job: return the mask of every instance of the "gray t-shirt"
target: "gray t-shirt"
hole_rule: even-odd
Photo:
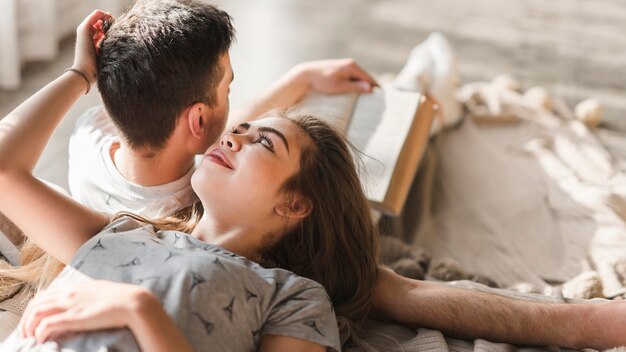
[[[199,351],[253,351],[259,349],[260,337],[266,334],[289,336],[317,343],[340,352],[337,323],[330,300],[320,284],[282,269],[269,269],[220,247],[206,243],[184,233],[173,231],[155,231],[151,225],[142,224],[129,218],[122,218],[110,224],[80,248],[70,264],[55,281],[54,286],[68,285],[82,280],[72,279],[83,274],[93,279],[100,279],[137,284],[150,290],[160,299],[162,306],[194,348]],[[31,341],[19,340],[15,331],[2,346],[2,351],[57,351],[65,347],[70,351],[140,351],[130,330],[120,329],[105,331],[83,333],[71,338],[29,348],[25,348]]]

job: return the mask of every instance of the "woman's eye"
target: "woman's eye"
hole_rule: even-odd
[[[258,139],[255,141],[259,143],[269,150],[272,151],[274,150],[274,146],[272,140],[265,134],[260,134]]]
[[[232,127],[228,132],[228,133],[233,134],[238,134],[238,132],[237,127]]]

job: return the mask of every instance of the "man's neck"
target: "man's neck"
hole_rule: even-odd
[[[194,155],[190,154],[180,153],[180,151],[165,148],[161,151],[155,152],[147,152],[144,150],[135,150],[130,148],[124,141],[112,145],[110,154],[116,168],[125,179],[141,186],[156,186],[166,184],[177,180],[185,175],[194,164]]]

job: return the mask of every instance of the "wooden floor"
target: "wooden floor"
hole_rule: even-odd
[[[412,47],[425,39],[431,31],[440,31],[448,37],[458,53],[463,82],[488,80],[501,73],[508,73],[518,78],[526,89],[538,84],[547,87],[551,93],[566,99],[571,105],[590,97],[600,98],[605,107],[604,129],[599,131],[602,139],[618,156],[626,157],[626,12],[626,1],[618,0],[473,0],[341,0],[222,0],[216,2],[233,16],[239,37],[231,53],[236,76],[231,95],[232,107],[241,106],[294,64],[306,60],[349,56],[358,60],[362,66],[376,74],[395,72],[400,69]],[[25,80],[22,90],[0,93],[0,117],[5,115],[25,98],[60,73],[71,64],[73,46],[68,42],[63,45],[60,58],[55,62],[30,64],[24,70]],[[95,93],[78,102],[50,145],[36,172],[41,176],[66,187],[66,142],[73,122],[81,111],[99,101]]]

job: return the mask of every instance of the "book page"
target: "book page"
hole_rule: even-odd
[[[361,178],[364,190],[371,201],[383,203],[396,166],[397,161],[404,145],[419,105],[420,95],[413,92],[407,92],[377,89],[371,94],[359,95],[347,133],[348,138],[362,154],[363,168]]]
[[[360,95],[353,94],[339,95],[333,95],[313,94],[304,99],[300,105],[294,108],[294,112],[312,115],[318,117],[346,134],[349,141],[357,148],[358,152],[354,155],[360,172],[361,180],[364,191],[370,201],[383,203],[395,169],[397,161],[413,122],[419,103],[421,95],[413,92],[406,92],[391,90],[375,89],[373,93]]]

